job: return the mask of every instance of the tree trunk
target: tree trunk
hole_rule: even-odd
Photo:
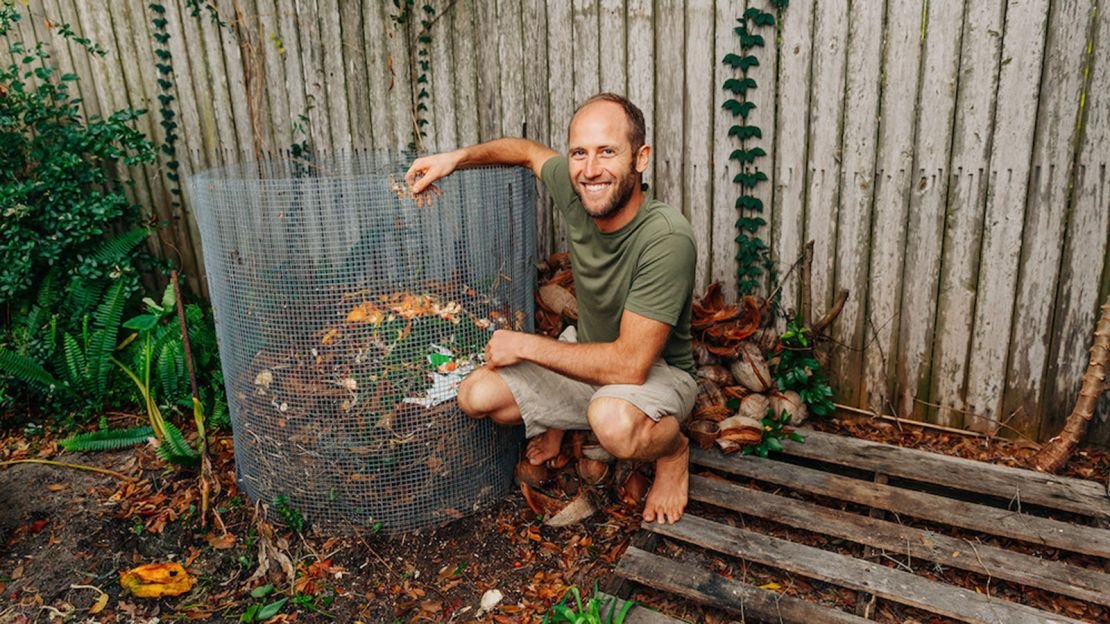
[[[1060,434],[1050,439],[1031,460],[1032,467],[1040,471],[1055,472],[1061,468],[1073,452],[1085,434],[1093,416],[1099,396],[1110,387],[1105,383],[1107,366],[1110,359],[1110,296],[1101,307],[1102,315],[1096,326],[1094,334],[1094,343],[1091,348],[1088,367],[1084,375],[1078,399]]]

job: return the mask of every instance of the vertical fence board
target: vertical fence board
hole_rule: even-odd
[[[748,123],[761,128],[762,138],[753,141],[749,147],[759,146],[767,154],[755,162],[752,169],[762,171],[768,176],[768,180],[758,184],[750,194],[764,203],[762,217],[767,223],[756,235],[766,242],[774,255],[773,241],[775,236],[772,225],[775,221],[773,196],[776,183],[776,172],[773,165],[777,157],[775,135],[776,104],[778,96],[777,72],[778,68],[778,53],[776,31],[782,14],[776,15],[776,26],[754,29],[765,39],[765,45],[753,50],[760,64],[749,69],[748,76],[757,82],[758,88],[748,93],[748,101],[756,105],[748,118]],[[736,292],[736,266],[735,253],[737,249],[735,221],[739,214],[733,205],[722,217],[721,222],[732,234],[732,238],[721,237],[724,254],[733,256],[727,264],[732,273],[732,288],[726,292]],[[777,264],[780,278],[796,258],[779,258]],[[747,3],[775,15],[774,7],[752,0]],[[727,136],[727,131],[715,138],[719,141]],[[739,186],[733,183],[729,177],[732,190],[738,190]],[[718,221],[716,213],[713,218],[716,229]],[[732,15],[734,25],[739,25],[734,19],[740,15]],[[733,34],[732,41],[738,41],[738,37]]]
[[[442,152],[458,147],[456,111],[455,105],[456,97],[453,84],[454,64],[451,40],[450,20],[446,12],[454,10],[455,4],[446,5],[439,3],[430,34],[432,38],[429,55],[429,74],[431,101],[429,107],[435,122],[431,125],[434,129],[425,140],[425,148],[430,151]]]
[[[311,106],[313,112],[309,115],[308,134],[314,149],[327,153],[332,149],[330,102],[327,95],[321,26],[322,17],[317,6],[317,0],[295,0],[302,74],[300,84],[295,86],[291,83],[291,88],[299,87],[304,93],[307,105]],[[396,72],[400,70],[398,61],[394,59],[393,68]],[[398,85],[406,85],[409,83],[399,81]]]
[[[805,206],[806,239],[814,242],[814,256],[810,289],[815,315],[831,305],[835,260],[842,152],[845,75],[849,14],[848,0],[826,0],[818,3],[819,10],[815,18],[809,128],[807,200]]]
[[[642,110],[645,118],[646,132],[646,142],[650,145],[655,146],[654,91],[654,56],[655,52],[653,27],[654,23],[653,4],[651,0],[627,0],[626,18],[627,24],[627,97]],[[658,155],[653,149],[653,157],[644,176],[645,181],[654,186],[655,177],[654,172]]]
[[[919,3],[914,0],[887,0],[886,43],[883,51],[882,92],[876,164],[877,171],[872,218],[868,289],[866,295],[867,346],[864,355],[864,372],[862,377],[861,402],[875,412],[883,413],[891,411],[896,366],[895,353],[899,331],[899,306],[903,258],[906,237],[905,228],[913,155],[907,147],[913,143],[922,38],[921,12]]]
[[[933,344],[932,373],[929,395],[937,407],[930,410],[929,420],[947,426],[962,427],[966,406],[966,364],[970,346],[971,326],[976,294],[976,279],[981,241],[982,219],[986,197],[986,166],[992,134],[992,107],[985,104],[992,101],[996,93],[1002,28],[1002,5],[997,2],[970,2],[965,9],[955,122],[949,170],[949,186],[945,218],[944,251],[937,302],[937,318]]]
[[[907,241],[903,274],[900,333],[898,349],[897,411],[901,416],[924,419],[926,407],[921,401],[927,400],[931,347],[936,307],[936,298],[941,258],[949,159],[961,32],[962,3],[930,3],[924,39],[918,122],[914,150],[915,155],[907,230]]]
[[[656,130],[655,169],[655,196],[689,216],[689,209],[684,200],[683,189],[683,101],[685,89],[683,72],[675,70],[683,66],[685,13],[682,0],[660,0],[656,2],[655,35],[655,93],[654,97]]]
[[[781,54],[778,67],[777,120],[775,131],[776,155],[774,165],[775,195],[772,210],[772,232],[774,236],[770,243],[781,265],[792,262],[801,255],[806,242],[804,229],[806,192],[806,171],[808,156],[806,137],[809,133],[809,87],[812,65],[812,49],[815,0],[794,1],[782,16],[781,31]],[[798,270],[782,278],[782,306],[787,311],[800,312]]]
[[[303,84],[302,58],[300,52],[299,20],[293,8],[286,3],[277,8],[277,43],[281,44],[282,82],[274,85],[273,88],[284,90],[288,104],[288,113],[286,119],[276,120],[281,126],[280,137],[288,136],[288,141],[280,143],[282,149],[289,149],[293,144],[311,140],[306,119],[311,119],[315,114],[311,109]],[[375,39],[379,39],[380,35],[375,34]]]
[[[373,124],[368,123],[371,105],[369,89],[369,77],[363,37],[367,26],[363,18],[362,8],[359,3],[348,0],[341,3],[340,29],[338,51],[346,88],[346,98],[345,107],[350,135],[350,147],[361,150],[373,147]],[[445,46],[445,26],[440,25],[433,37],[434,45]],[[262,45],[270,48],[264,38]]]
[[[414,50],[410,47],[416,39],[410,39],[405,26],[397,23],[391,17],[392,11],[389,5],[383,7],[383,18],[382,23],[385,30],[388,57],[387,64],[389,71],[388,108],[392,118],[394,137],[389,149],[394,152],[406,149],[414,139],[415,120],[414,115],[414,92],[412,86],[417,77],[410,74],[410,55]]]
[[[500,80],[500,62],[498,58],[497,15],[497,2],[479,1],[477,5],[476,38],[477,55],[479,116],[478,123],[480,140],[487,141],[499,137],[501,133]]]
[[[524,71],[527,78],[524,82],[526,137],[546,145],[552,145],[549,102],[548,65],[547,15],[544,0],[522,0],[522,9]],[[541,185],[537,182],[536,208],[537,212],[537,252],[540,258],[547,258],[554,250],[553,225],[549,198]]]
[[[1105,297],[1105,283],[1110,273],[1110,122],[1110,21],[1101,11],[1094,16],[1094,56],[1086,92],[1087,99],[1067,226],[1053,325],[1044,399],[1045,410],[1040,432],[1042,439],[1056,435],[1077,399],[1081,378],[1086,368],[1095,325],[1099,316],[1099,307]],[[1096,418],[1092,435],[1104,443],[1106,400],[1100,406],[1101,422]]]
[[[469,145],[479,141],[478,122],[477,71],[475,54],[477,33],[475,22],[475,12],[473,3],[464,0],[456,4],[450,15],[453,33],[454,74],[456,122],[459,145]]]
[[[348,152],[352,147],[352,136],[348,108],[350,100],[347,96],[346,84],[349,82],[346,76],[342,54],[344,41],[340,19],[340,4],[351,5],[349,1],[339,3],[339,0],[317,0],[321,23],[320,30],[323,58],[323,72],[321,76],[326,98],[331,140],[328,148]]]
[[[627,52],[625,13],[625,0],[601,0],[599,20],[599,55],[600,61],[599,91],[611,92],[627,96],[627,78],[626,74],[628,65],[626,58]],[[704,68],[698,70],[703,72]]]
[[[835,287],[849,289],[849,297],[840,316],[832,327],[832,336],[837,347],[830,351],[830,370],[835,370],[840,382],[839,394],[848,404],[858,404],[862,393],[862,354],[865,332],[864,304],[866,300],[869,254],[871,209],[874,195],[879,87],[875,77],[880,75],[882,63],[881,45],[884,22],[884,8],[879,6],[861,10],[856,4],[851,12],[846,71],[845,99],[848,103],[844,114],[843,149],[839,218],[837,229],[835,264]]]
[[[695,277],[695,290],[700,292],[708,285],[711,265],[711,250],[705,241],[711,241],[713,228],[711,192],[712,147],[715,136],[711,135],[714,97],[713,72],[704,70],[714,64],[713,32],[714,28],[713,6],[711,0],[690,0],[686,13],[686,40],[685,59],[686,75],[684,116],[683,124],[686,129],[682,154],[684,165],[683,194],[697,245],[697,263]]]
[[[1042,413],[1040,402],[1051,337],[1052,314],[1064,233],[1067,203],[1077,136],[1077,120],[1083,85],[1087,41],[1084,35],[1095,3],[1090,0],[1067,0],[1052,2],[1041,83],[1030,188],[1026,198],[1024,237],[1021,247],[1020,270],[1009,349],[1012,354],[1007,372],[1002,414],[1016,414],[1009,426],[1035,438]]]
[[[85,116],[94,116],[100,113],[96,97],[96,85],[90,81],[89,55],[80,45],[68,41],[63,44],[59,38],[57,48],[63,56],[62,65],[66,72],[74,73],[79,77],[78,81],[70,85],[71,94],[74,90],[82,99],[82,111]],[[47,16],[60,24],[70,24],[78,36],[82,36],[76,14],[70,0],[54,0],[46,5]],[[8,52],[6,42],[0,42],[3,48],[0,52],[0,63],[7,64]]]
[[[498,64],[500,68],[500,86],[502,114],[500,136],[521,137],[525,132],[524,71],[522,21],[520,0],[498,0],[497,5],[500,24],[498,30]]]
[[[367,73],[369,102],[368,118],[372,127],[373,149],[382,151],[398,149],[395,142],[394,122],[390,114],[390,90],[394,82],[389,55],[386,47],[385,34],[390,27],[389,17],[384,4],[373,0],[365,0],[362,6],[364,29],[363,36],[364,64]],[[298,114],[295,108],[291,113]]]
[[[999,414],[1007,364],[1007,351],[1017,279],[1017,267],[1022,238],[1024,201],[1028,186],[1035,116],[1028,110],[1030,101],[1036,100],[1040,80],[1029,78],[1038,75],[1044,49],[1044,33],[1048,7],[1048,0],[1011,0],[1008,4],[995,117],[996,128],[990,161],[991,183],[986,209],[977,301],[968,370],[968,407],[977,417],[965,424],[978,431],[994,431],[1009,415]]]
[[[236,16],[232,0],[222,0],[217,3],[221,20],[227,25],[215,30],[223,56],[223,72],[228,89],[231,109],[226,112],[234,117],[238,151],[235,155],[236,159],[255,158],[255,149],[254,128],[256,124],[248,102],[244,72],[244,68],[239,39],[233,26]]]
[[[549,45],[548,60],[549,75],[551,147],[561,154],[567,154],[567,131],[574,107],[574,68],[572,56],[574,52],[573,36],[574,20],[572,6],[566,2],[561,3],[549,3],[547,7],[547,33]],[[555,250],[567,250],[567,235],[565,221],[556,210],[551,218]]]
[[[578,106],[585,100],[599,91],[600,79],[600,50],[603,44],[599,39],[599,9],[596,0],[573,0],[573,28],[572,32],[573,42],[573,84],[574,106]],[[605,42],[606,48],[609,42]]]
[[[727,135],[729,128],[742,120],[722,107],[732,94],[721,87],[727,79],[740,77],[741,73],[721,62],[727,53],[740,53],[739,36],[732,30],[739,25],[736,20],[743,14],[743,6],[727,0],[717,0],[715,25],[712,90],[712,157],[713,167],[711,209],[712,216],[710,237],[699,239],[699,246],[709,245],[710,261],[709,280],[720,282],[726,298],[733,301],[737,297],[735,246],[734,240],[736,235],[735,222],[738,215],[735,208],[735,200],[739,193],[739,187],[733,183],[733,177],[741,171],[739,163],[729,158],[733,150],[739,147],[739,141]],[[761,64],[767,56],[774,54],[773,44],[757,50]],[[773,126],[765,121],[761,124],[766,131],[764,135],[769,140],[772,136]],[[764,158],[764,164],[772,163],[772,158]],[[765,200],[765,205],[769,210],[771,202]],[[771,83],[759,82],[765,87]]]

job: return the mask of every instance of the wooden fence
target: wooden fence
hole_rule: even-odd
[[[1099,303],[1110,293],[1110,178],[1110,27],[1105,0],[794,0],[780,16],[781,31],[760,54],[751,120],[763,130],[761,167],[771,180],[759,190],[769,224],[763,231],[784,274],[814,240],[812,295],[819,313],[842,287],[852,293],[833,331],[832,366],[841,401],[879,411],[981,430],[1012,429],[1037,438],[1056,430],[1076,396]],[[740,47],[733,31],[746,3],[715,0],[432,0],[417,2],[406,25],[397,23],[394,3],[376,0],[222,0],[200,4],[197,16],[185,0],[165,0],[159,15],[143,0],[32,0],[18,37],[45,43],[62,69],[75,72],[90,115],[130,106],[157,109],[159,62],[171,66],[183,174],[286,149],[305,140],[316,150],[404,149],[417,119],[427,120],[424,150],[440,150],[505,135],[526,136],[561,149],[575,103],[602,89],[626,94],[644,109],[655,157],[649,178],[662,198],[683,210],[699,235],[698,289],[717,279],[735,294],[735,165],[722,83],[737,74],[720,60]],[[167,226],[150,245],[192,275],[203,275],[202,250],[188,200],[172,206],[165,167],[132,171],[136,200]],[[563,225],[541,204],[540,237],[543,254],[564,247]],[[57,36],[61,22],[106,47],[107,57],[92,58]],[[152,18],[165,18],[169,58],[159,57]],[[798,305],[797,270],[784,278],[784,303]],[[165,135],[153,111],[142,123],[156,141]],[[1107,439],[1109,404],[1102,402],[1097,439]],[[430,39],[420,40],[421,19],[431,21]]]

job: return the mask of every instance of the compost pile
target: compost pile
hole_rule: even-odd
[[[414,509],[430,506],[435,523],[463,517],[491,496],[493,487],[488,483],[462,501],[436,498],[444,495],[443,481],[486,466],[488,453],[482,432],[472,433],[458,428],[457,388],[464,376],[481,364],[481,355],[492,331],[501,328],[523,329],[525,315],[455,280],[447,284],[427,283],[420,293],[398,292],[376,295],[363,291],[335,295],[331,310],[314,315],[319,319],[338,319],[333,323],[319,321],[308,337],[290,337],[284,351],[263,349],[254,354],[244,374],[230,381],[243,414],[239,439],[252,448],[240,470],[242,479],[253,482],[259,492],[277,492],[300,506],[322,498],[352,511],[352,518],[368,518],[387,527],[402,525]],[[496,447],[514,448],[512,432],[497,432]]]
[[[750,452],[765,454],[764,435],[769,429],[780,436],[791,436],[791,427],[803,423],[807,416],[807,407],[797,391],[778,391],[771,372],[782,347],[766,301],[747,296],[738,304],[726,304],[719,284],[713,283],[701,299],[694,302],[692,319],[693,347],[697,369],[698,396],[685,432],[693,442],[704,448],[718,447],[723,453]],[[525,459],[519,460],[513,474],[530,508],[552,526],[563,526],[586,518],[614,497],[629,505],[640,505],[650,485],[650,463],[615,461],[590,431],[572,431],[566,435],[559,455],[540,466],[533,466]],[[573,276],[568,254],[559,252],[540,264],[540,286],[536,294],[536,326],[538,331],[554,338],[578,319]]]

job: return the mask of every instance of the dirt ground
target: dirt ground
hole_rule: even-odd
[[[52,440],[9,433],[2,441],[0,460],[46,458],[109,469],[129,479],[43,464],[20,463],[0,470],[0,622],[159,622],[187,620],[234,622],[286,598],[268,622],[536,622],[573,585],[587,593],[607,577],[640,525],[637,510],[621,504],[614,493],[608,506],[583,524],[557,530],[539,523],[516,491],[491,508],[442,528],[389,537],[367,531],[341,534],[308,528],[303,536],[289,529],[270,511],[250,503],[235,488],[230,437],[221,436],[212,446],[219,491],[211,501],[227,531],[221,531],[210,516],[206,527],[200,522],[200,491],[195,474],[167,469],[150,448],[93,454],[61,454]],[[1025,451],[1021,445],[936,433],[918,428],[835,421],[820,426],[843,433],[1000,463],[1020,464]],[[196,581],[191,592],[176,598],[138,599],[126,594],[119,582],[120,573],[140,563],[180,561]],[[698,622],[731,622],[729,616],[642,590],[634,597],[674,616]],[[1110,459],[1104,450],[1082,451],[1066,469],[1071,476],[1106,479]],[[813,599],[850,605],[851,593],[818,582],[804,587]],[[942,622],[905,611],[891,611],[879,621]],[[479,612],[480,602],[497,590],[503,597],[491,611]],[[754,566],[745,572],[753,581],[767,573]]]

